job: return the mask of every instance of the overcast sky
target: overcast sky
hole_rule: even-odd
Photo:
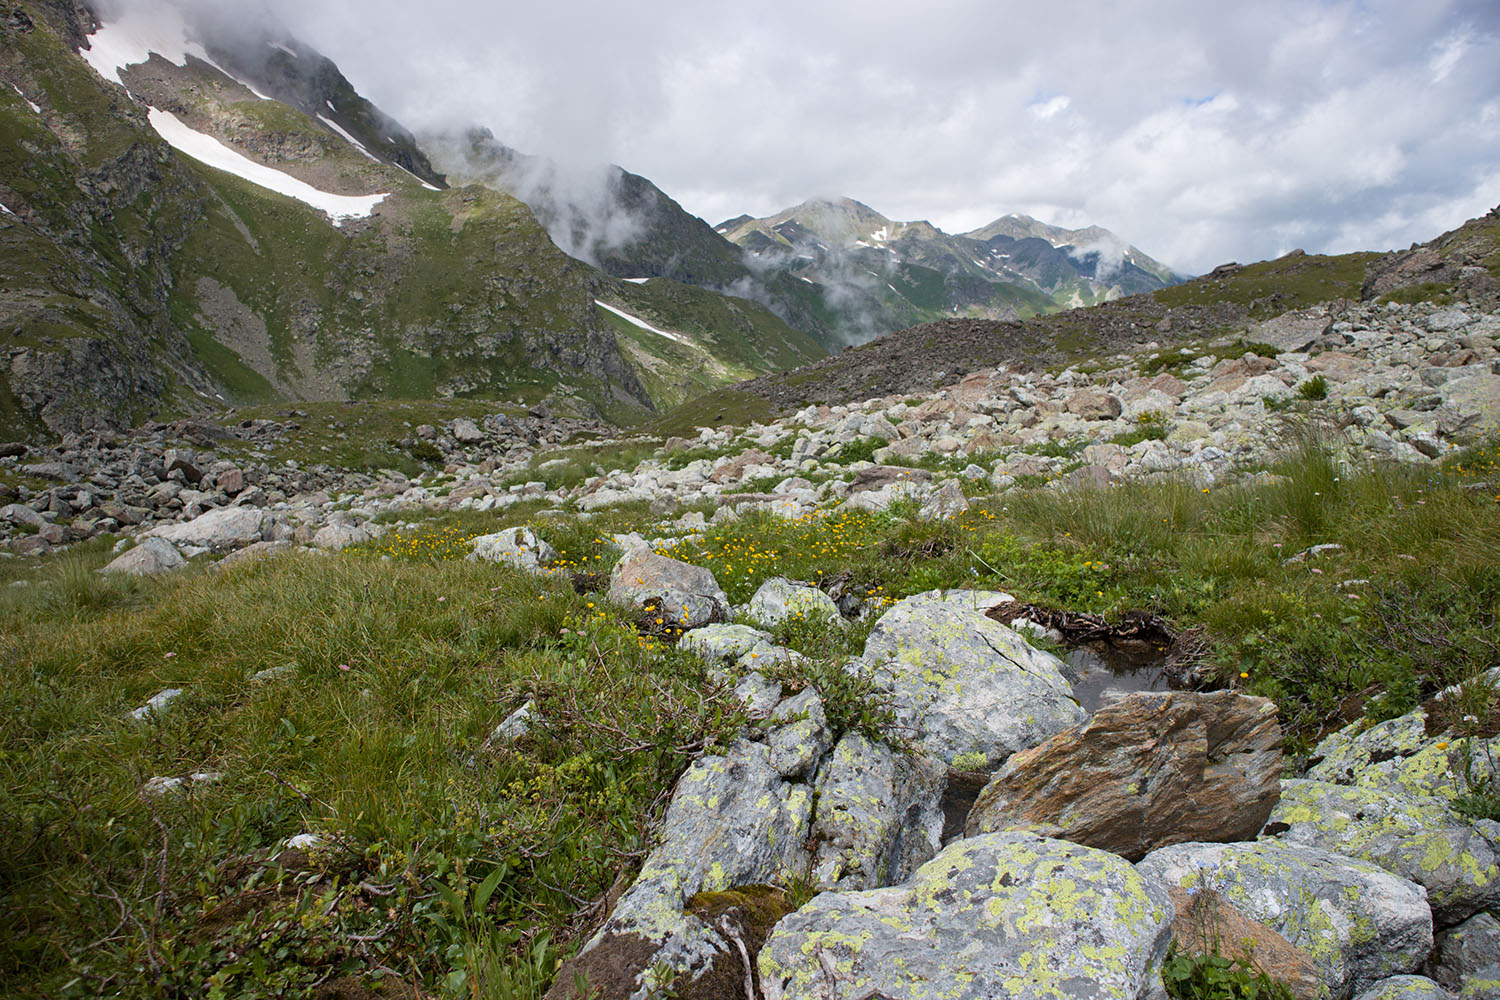
[[[1500,0],[1142,0],[1119,2],[976,0],[769,0],[735,5],[693,0],[519,3],[461,0],[268,0],[297,35],[335,60],[360,91],[413,129],[478,122],[516,148],[579,163],[609,160],[646,176],[711,225],[743,212],[762,216],[817,195],[853,196],[896,220],[927,219],[949,232],[966,231],[1015,210],[1061,225],[1102,224],[1173,267],[1200,273],[1223,261],[1264,259],[1300,247],[1311,252],[1393,248],[1429,238],[1500,203]]]

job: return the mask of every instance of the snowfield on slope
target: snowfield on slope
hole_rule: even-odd
[[[181,11],[168,4],[136,6],[124,11],[117,19],[101,23],[99,29],[88,37],[89,48],[80,50],[80,55],[102,78],[124,86],[119,72],[129,66],[147,62],[153,53],[179,67],[185,66],[187,57],[191,56],[211,66],[227,78],[235,81],[262,100],[270,99],[214,62],[202,45],[189,39]]]
[[[359,196],[338,195],[322,191],[289,175],[254,161],[210,136],[193,130],[169,112],[151,108],[149,112],[150,125],[175,149],[209,166],[228,172],[257,185],[293,198],[327,214],[336,227],[349,218],[369,218],[376,205],[388,197],[388,193]]]
[[[317,114],[318,120],[357,149],[362,154],[369,159],[377,163],[382,162],[375,156],[361,143],[331,119],[321,114]]]
[[[642,329],[682,344],[692,344],[690,340],[678,334],[663,330],[653,326],[638,318],[600,300],[595,300],[598,306],[616,315],[634,325]]]

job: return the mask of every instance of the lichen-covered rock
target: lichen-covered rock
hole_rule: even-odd
[[[1487,967],[1500,966],[1500,921],[1488,913],[1481,913],[1437,936],[1436,945],[1425,970],[1430,977],[1449,990],[1460,990],[1464,984],[1480,975]]]
[[[745,705],[751,719],[763,719],[768,718],[782,698],[782,684],[768,678],[758,671],[751,671],[744,676],[735,687],[735,695]]]
[[[774,727],[769,734],[767,741],[770,751],[770,765],[784,778],[799,778],[808,774],[828,752],[832,734],[829,728],[821,699],[815,689],[808,687],[798,694],[781,702],[772,712],[770,720]]]
[[[176,547],[168,539],[157,537],[146,537],[139,544],[125,552],[101,569],[100,573],[111,574],[121,573],[138,576],[149,576],[171,571],[186,565],[186,561]]]
[[[770,762],[770,749],[764,745],[741,741],[724,757],[704,757],[691,766],[678,784],[663,824],[664,840],[647,859],[635,883],[619,900],[609,920],[578,956],[558,971],[551,997],[571,996],[575,974],[587,975],[591,989],[613,984],[604,994],[607,998],[644,997],[660,992],[667,983],[657,973],[674,978],[678,990],[714,971],[720,961],[740,965],[737,950],[721,931],[687,910],[689,901],[698,894],[782,881],[790,874],[806,870],[808,859],[803,846],[809,832],[812,798],[808,786],[785,782]]]
[[[1452,1000],[1450,993],[1436,982],[1421,976],[1407,975],[1386,978],[1358,994],[1355,1000]]]
[[[1119,856],[1019,831],[963,839],[942,851],[900,886],[859,892],[824,892],[776,926],[757,962],[766,1000],[823,996],[888,998],[892,1000],[987,998],[1135,998],[1161,994],[1160,967],[1168,945],[1173,909],[1164,886],[1142,875]]]
[[[472,550],[467,558],[472,561],[479,560],[505,563],[534,573],[541,572],[543,563],[553,562],[558,556],[553,547],[525,526],[517,526],[495,533],[477,537],[472,540]]]
[[[969,502],[957,480],[950,479],[938,487],[923,503],[918,512],[918,517],[925,520],[948,520],[959,516],[969,509]]]
[[[654,597],[660,599],[662,609],[671,621],[687,629],[728,620],[730,605],[727,597],[709,569],[659,555],[643,544],[629,547],[612,571],[608,592],[610,599],[626,604],[641,606]]]
[[[1460,1000],[1500,1000],[1500,963],[1480,969],[1465,981],[1459,993]]]
[[[1256,837],[1278,798],[1281,763],[1280,730],[1272,701],[1232,693],[1137,692],[1102,707],[1092,718],[1010,758],[983,789],[969,817],[966,830],[972,835],[1022,824],[1034,831],[1107,850],[1135,861],[1157,847],[1187,841],[1237,841]]]
[[[1442,801],[1431,797],[1409,798],[1375,788],[1344,786],[1309,780],[1287,780],[1282,784],[1282,797],[1271,817],[1272,829],[1286,828],[1277,835],[1291,843],[1307,844],[1374,863],[1384,869],[1425,887],[1437,926],[1451,925],[1500,902],[1500,867],[1493,846],[1473,828],[1452,818]]]
[[[1060,660],[1027,644],[1019,634],[984,615],[991,595],[934,591],[903,600],[888,609],[871,632],[859,666],[878,684],[890,692],[898,723],[909,730],[923,750],[950,765],[958,757],[982,760],[985,766],[995,767],[1013,752],[1039,744],[1048,737],[1086,718],[1061,670]]]
[[[819,886],[847,889],[870,889],[902,882],[937,853],[941,845],[943,818],[941,803],[947,769],[931,757],[901,753],[852,731],[843,736],[818,771],[815,786],[818,805],[812,833],[819,845],[812,870]]]
[[[842,620],[837,606],[822,589],[776,577],[765,581],[751,598],[746,610],[748,617],[764,626],[771,627],[789,620],[838,622]]]
[[[1354,723],[1331,734],[1318,744],[1311,754],[1311,766],[1305,776],[1310,779],[1340,784],[1354,784],[1357,776],[1377,760],[1384,761],[1411,756],[1431,742],[1425,731],[1426,713],[1420,710],[1365,728],[1362,723]]]
[[[1335,1000],[1349,997],[1388,977],[1417,971],[1432,948],[1433,928],[1425,890],[1372,864],[1308,846],[1266,841],[1236,844],[1180,844],[1156,850],[1136,865],[1143,873],[1180,887],[1212,889],[1244,915],[1267,925],[1311,956]]]
[[[703,626],[688,633],[679,641],[678,648],[698,655],[710,661],[732,662],[761,646],[772,644],[770,634],[744,625],[717,623]]]

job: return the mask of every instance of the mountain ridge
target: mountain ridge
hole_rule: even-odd
[[[631,423],[681,400],[680,386],[654,398],[641,379],[647,367],[663,363],[650,341],[622,350],[616,326],[597,304],[613,279],[559,251],[523,203],[482,186],[449,187],[408,131],[358,95],[333,63],[299,42],[266,31],[252,38],[253,59],[199,25],[140,23],[119,31],[78,3],[22,3],[0,26],[6,44],[0,59],[0,247],[0,321],[12,336],[12,350],[1,368],[0,421],[13,436],[127,424],[233,402],[399,397],[479,396],[533,404],[549,398],[566,410]],[[745,335],[767,340],[764,350],[697,366],[728,381],[757,374],[763,356],[805,361],[815,346],[753,304],[722,303],[708,311]],[[708,339],[687,334],[701,352]]]

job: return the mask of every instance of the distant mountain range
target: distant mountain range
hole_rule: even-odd
[[[943,317],[1014,319],[1105,301],[1178,283],[1184,278],[1103,228],[1065,230],[1022,215],[1009,215],[970,233],[951,237],[926,221],[894,222],[861,202],[846,199],[809,201],[766,218],[739,217],[720,224],[714,229],[762,262],[762,270],[778,269],[825,289],[866,332],[880,333]]]
[[[1008,215],[972,233],[952,237],[926,222],[897,223],[854,199],[812,200],[767,218],[740,216],[712,228],[689,213],[647,179],[617,167],[578,173],[547,159],[520,153],[478,128],[465,134],[424,136],[423,145],[439,168],[455,179],[486,184],[526,202],[564,250],[621,278],[663,277],[760,302],[831,350],[931,320],[956,316],[995,319],[1021,318],[1092,304],[1177,283],[1185,278],[1102,227],[1066,230],[1020,215]]]

